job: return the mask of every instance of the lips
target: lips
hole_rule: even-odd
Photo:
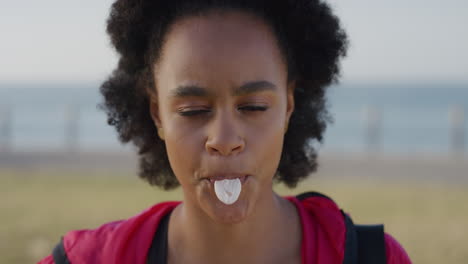
[[[225,174],[223,175],[219,175],[211,176],[203,178],[203,180],[207,180],[210,181],[211,184],[214,184],[215,181],[219,181],[227,179],[231,179],[230,180],[238,178],[241,182],[242,184],[246,181],[249,176],[250,175],[242,174]]]

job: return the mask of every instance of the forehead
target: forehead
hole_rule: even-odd
[[[263,19],[252,14],[239,11],[214,11],[203,15],[186,17],[178,20],[171,28],[167,34],[161,52],[161,56],[156,66],[156,78],[173,83],[165,83],[170,86],[176,83],[196,84],[207,86],[211,84],[220,84],[220,82],[228,82],[233,85],[243,82],[264,79],[279,82],[286,81],[286,68],[283,56],[279,49],[276,37],[271,28]]]

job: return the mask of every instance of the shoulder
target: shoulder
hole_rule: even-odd
[[[399,243],[396,239],[389,234],[385,233],[385,246],[386,250],[387,264],[408,264],[412,263],[408,255],[404,249]]]
[[[164,216],[181,202],[163,202],[155,205],[128,219],[106,223],[95,229],[88,229],[69,231],[62,239],[63,247],[67,257],[71,263],[102,263],[101,260],[111,261],[113,263],[132,263],[125,260],[142,260],[144,263],[144,259],[151,243],[152,237],[156,230],[159,222]],[[49,257],[38,263],[50,263],[45,260],[50,259],[50,255]]]
[[[322,194],[314,192],[310,192],[286,198],[295,204],[301,221],[302,229],[302,255],[305,263],[342,263],[344,257],[346,228],[342,211],[340,209],[332,199]]]
[[[307,192],[294,197],[285,197],[295,204],[298,210],[301,220],[303,228],[303,247],[308,248],[306,254],[311,251],[323,261],[329,263],[342,263],[347,251],[346,245],[349,245],[350,238],[348,233],[346,218],[350,219],[348,214],[347,216],[332,199],[322,194],[314,192]],[[387,263],[391,264],[401,263],[405,264],[411,262],[403,247],[389,234],[382,232],[379,240],[386,255]],[[313,246],[319,240],[321,245],[319,252],[314,251]],[[352,227],[354,225],[351,220]]]
[[[288,197],[286,198],[295,204],[303,225],[311,225],[320,226],[321,228],[332,232],[337,229],[341,230],[342,235],[344,238],[345,225],[343,212],[333,200],[327,196],[316,192],[306,192],[308,193],[303,193],[294,197]]]

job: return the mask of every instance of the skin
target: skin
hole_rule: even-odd
[[[166,35],[160,58],[155,63],[154,77],[156,86],[151,95],[151,114],[161,137],[165,142],[170,164],[183,190],[184,202],[173,210],[169,224],[169,248],[168,263],[300,263],[300,251],[301,229],[297,211],[293,204],[273,192],[272,180],[279,164],[285,131],[294,106],[293,90],[295,82],[288,82],[286,64],[271,28],[261,19],[253,15],[239,11],[218,11],[209,12],[201,16],[192,16],[181,18],[173,24]],[[239,198],[233,205],[226,205],[219,201],[214,193],[213,177],[224,178],[247,176]]]

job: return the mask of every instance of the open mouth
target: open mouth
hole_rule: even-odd
[[[231,205],[236,203],[240,196],[243,188],[244,183],[246,182],[250,175],[244,175],[226,174],[224,175],[218,175],[210,177],[205,178],[205,180],[209,181],[210,186],[219,201],[226,205]]]
[[[231,180],[234,179],[238,178],[241,182],[243,185],[250,175],[243,175],[235,176],[231,175],[227,175],[225,176],[218,176],[203,178],[203,180],[207,180],[212,184],[216,183],[215,182],[215,181],[219,181],[227,179]]]

